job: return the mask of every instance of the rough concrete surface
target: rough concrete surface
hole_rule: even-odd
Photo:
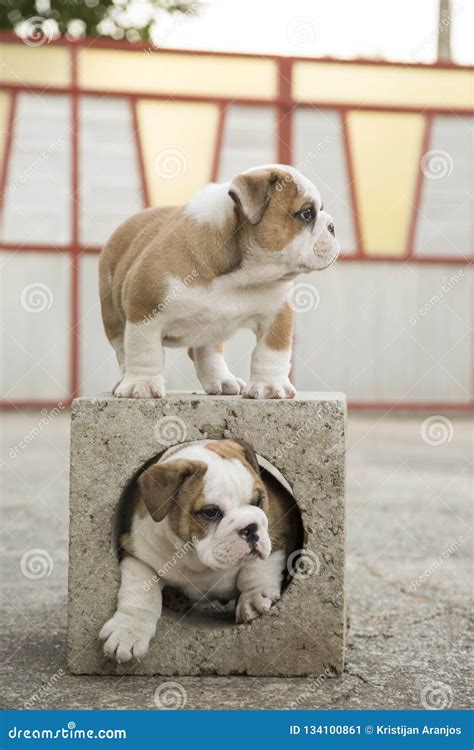
[[[2,706],[12,708],[156,708],[155,695],[163,695],[168,681],[178,682],[179,704],[188,708],[412,708],[435,707],[467,708],[473,705],[469,662],[472,566],[469,540],[472,496],[472,421],[465,417],[446,414],[452,428],[439,438],[427,432],[425,421],[431,414],[358,413],[349,415],[347,465],[347,565],[346,584],[349,626],[345,669],[341,677],[325,678],[232,677],[78,676],[69,673],[66,657],[69,432],[69,416],[66,412],[46,418],[36,411],[3,415],[2,610]],[[40,419],[47,421],[40,430]]]
[[[280,471],[290,485],[300,508],[304,532],[304,560],[279,603],[267,614],[248,624],[236,625],[231,618],[201,615],[196,608],[180,614],[164,610],[147,656],[132,667],[133,674],[202,675],[304,676],[338,673],[343,669],[344,629],[344,514],[345,400],[342,394],[303,393],[291,401],[261,400],[171,393],[163,400],[117,399],[109,396],[77,399],[72,406],[70,513],[68,664],[75,674],[130,673],[130,665],[118,666],[105,658],[96,634],[115,611],[120,574],[117,557],[112,545],[118,500],[129,481],[144,463],[171,444],[204,439],[240,438],[251,444],[255,451]]]

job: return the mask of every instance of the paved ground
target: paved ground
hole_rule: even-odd
[[[468,680],[470,594],[472,581],[469,528],[471,522],[472,478],[472,425],[467,418],[450,416],[450,422],[422,424],[431,415],[385,416],[379,413],[349,417],[347,580],[349,628],[346,671],[342,677],[323,680],[262,678],[178,678],[190,708],[285,708],[297,705],[306,708],[421,708],[425,706],[461,708],[472,706],[472,692]],[[4,456],[2,547],[4,559],[2,582],[2,664],[5,707],[80,708],[155,708],[154,691],[167,677],[80,677],[68,675],[65,656],[67,568],[68,416],[65,412],[51,419],[35,437],[31,431],[39,425],[40,412],[5,415],[2,433]],[[40,549],[41,560],[35,562],[31,550]]]

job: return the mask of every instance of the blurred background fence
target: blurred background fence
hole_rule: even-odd
[[[0,181],[3,221],[0,240],[4,310],[2,350],[3,406],[47,405],[110,389],[118,377],[115,359],[102,331],[97,283],[98,254],[106,238],[123,219],[144,206],[186,201],[208,180],[226,180],[255,163],[281,162],[294,164],[319,185],[325,206],[332,213],[343,251],[340,262],[326,272],[298,278],[294,299],[297,316],[294,361],[295,382],[299,389],[345,391],[352,406],[472,409],[473,344],[471,340],[473,231],[473,69],[445,62],[429,65],[164,50],[105,39],[74,41],[48,39],[39,46],[26,44],[6,31],[0,37],[0,127]],[[167,387],[186,390],[199,387],[184,350],[167,350]],[[243,377],[247,375],[253,336],[240,331],[227,346],[232,369]]]

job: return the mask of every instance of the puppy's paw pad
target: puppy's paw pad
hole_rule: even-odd
[[[123,613],[117,612],[112,618],[105,623],[99,634],[99,639],[104,641],[103,651],[106,658],[114,660],[119,664],[125,663],[129,661],[133,658],[139,659],[145,656],[148,651],[150,641],[153,635],[150,628],[148,628],[130,616]]]
[[[119,398],[164,398],[166,391],[164,381],[161,376],[147,377],[143,377],[129,376],[125,375],[120,382],[114,389],[113,395]]]
[[[286,381],[281,383],[274,383],[252,382],[245,388],[243,394],[245,398],[262,399],[291,399],[296,397],[296,390],[289,380]]]
[[[230,374],[226,378],[214,382],[205,388],[206,392],[210,395],[240,395],[245,387],[245,381]]]

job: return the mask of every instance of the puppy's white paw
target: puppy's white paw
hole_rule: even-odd
[[[281,599],[280,589],[269,587],[260,589],[258,588],[247,591],[241,593],[236,606],[236,623],[242,623],[249,622],[262,614],[269,612],[272,606]]]
[[[215,395],[237,395],[241,394],[245,387],[245,382],[241,379],[236,377],[230,373],[229,373],[227,377],[217,380],[205,385],[206,394]]]
[[[138,619],[128,614],[117,611],[104,625],[99,634],[99,639],[104,641],[103,651],[105,656],[110,659],[115,659],[118,664],[125,663],[129,661],[133,658],[139,659],[144,657],[148,651],[150,641],[154,634],[154,629],[149,624]]]
[[[245,398],[260,399],[293,399],[296,395],[296,390],[289,380],[287,380],[280,383],[267,383],[254,381],[249,383],[244,390],[243,395]]]
[[[114,387],[113,395],[120,398],[163,398],[166,394],[165,384],[163,377],[159,375],[155,376],[143,376],[129,375],[125,374],[120,382]]]

